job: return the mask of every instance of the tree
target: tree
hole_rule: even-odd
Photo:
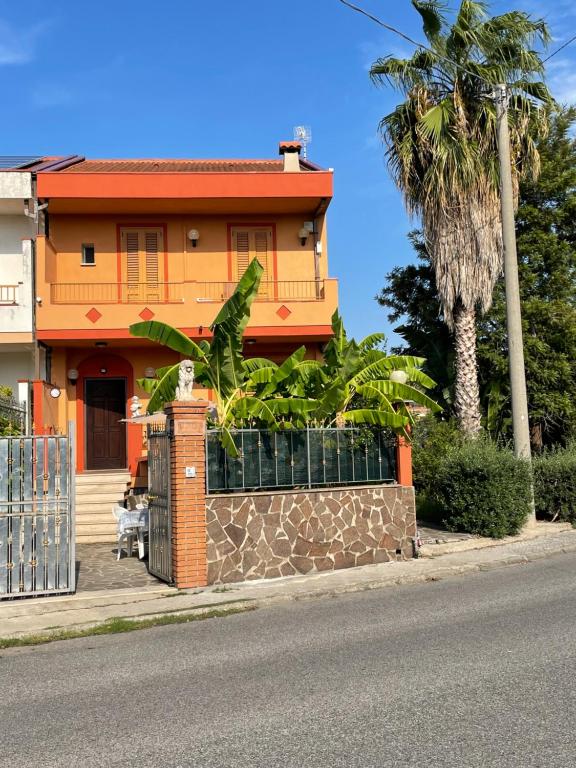
[[[496,120],[495,106],[488,93],[490,84],[507,83],[513,92],[508,112],[514,180],[538,175],[539,159],[533,137],[546,133],[546,110],[537,106],[535,99],[547,104],[552,100],[541,78],[544,64],[532,47],[534,42],[546,43],[550,37],[545,22],[532,20],[526,13],[515,11],[489,18],[485,2],[462,0],[451,26],[443,14],[444,5],[437,0],[411,0],[421,17],[429,50],[418,49],[410,59],[378,58],[369,72],[376,83],[393,85],[406,99],[380,121],[389,168],[404,197],[408,212],[420,218],[426,246],[431,258],[444,321],[454,332],[456,359],[454,406],[463,432],[472,436],[480,430],[480,410],[476,350],[476,312],[489,310],[495,284],[502,270],[502,253]]]
[[[406,356],[390,356],[376,347],[383,339],[382,334],[373,334],[358,344],[354,339],[348,339],[338,311],[332,317],[333,338],[326,345],[323,362],[305,359],[306,349],[301,346],[280,365],[263,358],[244,359],[242,353],[242,337],[250,316],[251,304],[257,293],[263,269],[257,260],[253,260],[238,284],[231,298],[225,303],[211,326],[212,340],[197,344],[176,328],[156,320],[130,325],[132,335],[160,343],[194,361],[196,381],[213,391],[215,399],[213,421],[220,430],[222,444],[231,455],[238,455],[232,431],[245,426],[256,426],[270,429],[301,428],[311,425],[342,426],[348,422],[356,426],[384,426],[403,431],[413,421],[405,402],[412,401],[436,411],[439,407],[422,390],[435,385],[421,370],[423,359]],[[174,397],[178,379],[179,362],[157,371],[156,379],[140,379],[138,383],[151,395],[147,411],[153,414]],[[393,381],[392,371],[403,371],[402,381]]]
[[[576,141],[572,136],[576,118],[576,110],[572,108],[552,114],[549,135],[538,142],[542,170],[537,182],[526,180],[520,184],[517,220],[517,237],[530,426],[533,449],[537,449],[558,443],[563,444],[576,437],[576,194]],[[442,388],[449,385],[453,342],[450,335],[441,333],[441,307],[434,289],[434,273],[430,258],[421,239],[414,232],[411,237],[420,263],[396,269],[387,275],[387,284],[376,300],[391,311],[388,317],[394,322],[403,319],[402,325],[396,329],[406,343],[397,352],[429,357],[423,369],[434,378]],[[501,279],[495,287],[493,307],[478,323],[478,356],[480,389],[486,424],[493,437],[511,438],[511,420],[508,371],[504,285]],[[432,368],[428,339],[435,339],[438,365]],[[438,400],[436,390],[430,394]]]
[[[553,114],[549,136],[539,142],[541,173],[537,182],[525,181],[520,187],[520,203],[517,216],[517,236],[530,425],[532,445],[537,450],[547,445],[566,442],[576,436],[576,196],[576,142],[571,134],[576,121],[576,110],[572,108]],[[479,327],[478,346],[481,385],[484,391],[489,427],[495,433],[507,434],[510,421],[510,405],[507,372],[507,344],[505,330],[505,297],[501,281],[496,288],[493,308]]]
[[[452,335],[442,316],[442,310],[436,293],[434,272],[420,231],[412,231],[408,236],[418,259],[417,263],[395,268],[386,275],[386,285],[376,297],[377,302],[388,309],[388,320],[393,323],[402,322],[394,330],[405,343],[392,349],[392,353],[418,356],[425,359],[423,371],[437,383],[429,395],[443,406],[445,414],[449,415],[452,410],[454,382],[454,348]]]

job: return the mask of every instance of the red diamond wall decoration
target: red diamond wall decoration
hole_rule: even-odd
[[[152,319],[155,315],[153,311],[146,307],[139,314],[139,316],[142,320],[147,321]]]
[[[276,314],[283,320],[286,320],[289,316],[291,314],[291,310],[287,307],[283,305],[277,310]]]
[[[102,316],[102,314],[94,307],[93,307],[85,314],[86,318],[90,320],[92,323],[96,323]]]

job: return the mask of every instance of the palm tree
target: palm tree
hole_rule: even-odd
[[[515,188],[522,177],[538,175],[539,161],[535,140],[547,131],[547,106],[553,101],[543,81],[543,61],[532,48],[534,43],[546,44],[550,36],[545,21],[531,19],[526,13],[515,11],[489,18],[485,2],[462,0],[452,25],[443,17],[444,4],[435,0],[411,0],[414,7],[421,14],[428,50],[418,49],[410,59],[380,58],[373,64],[370,74],[376,84],[389,84],[402,93],[405,100],[381,120],[379,128],[384,139],[389,170],[403,195],[409,214],[419,216],[432,263],[444,320],[453,332],[456,353],[455,408],[463,433],[472,436],[480,430],[480,409],[476,354],[476,311],[484,312],[490,307],[494,285],[502,270],[502,252],[496,114],[490,86],[505,82],[510,88],[509,122]]]

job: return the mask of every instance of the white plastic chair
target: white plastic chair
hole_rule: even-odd
[[[128,558],[132,556],[132,552],[134,541],[138,536],[138,531],[127,524],[126,516],[127,510],[119,505],[115,505],[112,510],[112,513],[117,522],[117,560],[120,560],[123,547],[121,542],[125,542],[127,554]]]

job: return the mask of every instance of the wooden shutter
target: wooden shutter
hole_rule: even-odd
[[[254,230],[254,249],[255,255],[264,270],[261,281],[261,286],[259,292],[261,296],[269,296],[271,291],[271,271],[269,263],[270,253],[269,241],[270,237],[268,230]]]
[[[145,249],[145,260],[146,286],[146,296],[147,300],[159,301],[160,300],[158,243],[159,237],[157,231],[147,231],[144,233]]]
[[[139,296],[140,266],[139,233],[136,231],[125,231],[126,266],[127,286],[126,296],[128,301],[137,301]]]
[[[162,301],[163,282],[165,279],[162,259],[160,255],[163,250],[163,234],[161,229],[157,228],[144,229],[126,228],[121,231],[123,254],[123,281],[126,285],[123,301],[131,302]]]
[[[235,277],[237,281],[240,279],[248,267],[250,260],[250,248],[249,231],[236,230],[236,273]]]
[[[244,229],[234,228],[232,232],[234,253],[233,257],[233,280],[238,281],[244,273],[252,260],[256,257],[264,269],[259,295],[266,296],[273,294],[271,282],[274,280],[272,262],[272,232],[270,228],[248,228]]]

